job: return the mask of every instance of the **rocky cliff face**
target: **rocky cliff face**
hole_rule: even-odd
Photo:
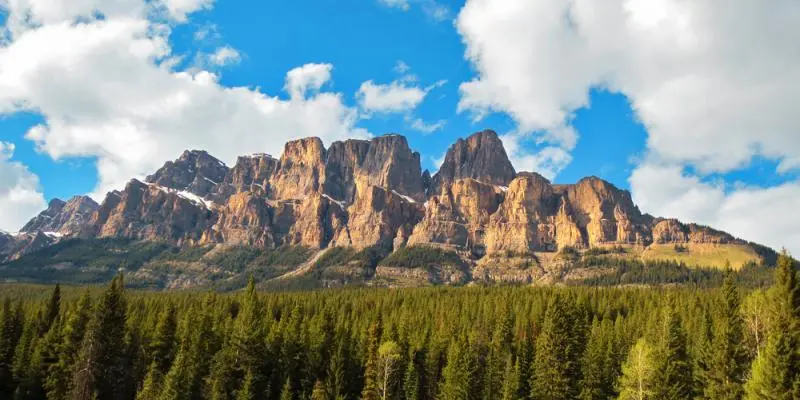
[[[137,180],[131,180],[123,192],[111,192],[93,217],[89,224],[89,229],[84,230],[84,235],[100,237],[121,237],[145,240],[159,240],[180,244],[193,244],[200,240],[205,230],[214,220],[215,215],[212,211],[213,205],[190,193],[177,191],[154,184],[143,183]]]
[[[234,167],[227,171],[221,183],[216,189],[214,196],[215,200],[224,203],[231,196],[238,193],[249,192],[259,196],[266,196],[271,185],[270,181],[278,165],[278,160],[274,158],[270,155],[261,153],[248,156],[239,156]]]
[[[176,161],[169,161],[152,175],[146,178],[145,182],[172,189],[190,192],[205,198],[216,190],[218,185],[226,175],[228,170],[224,163],[210,155],[206,151],[186,150]]]
[[[87,196],[76,196],[65,202],[59,199],[53,199],[49,204],[47,209],[28,222],[21,230],[23,232],[36,232],[38,231],[56,233],[60,235],[70,235],[78,233],[89,221],[93,213],[100,207],[97,203]]]
[[[487,184],[494,185],[507,186],[515,176],[515,171],[509,160],[504,148],[502,142],[494,131],[487,130],[472,135],[465,139],[460,139],[452,145],[446,154],[445,159],[438,172],[432,179],[431,185],[434,194],[440,192],[443,186],[462,178],[471,178]]]
[[[335,141],[327,149],[319,138],[306,138],[287,143],[279,160],[265,154],[240,157],[232,169],[203,151],[186,151],[177,160],[168,162],[144,182],[133,180],[121,191],[109,193],[100,206],[85,197],[76,197],[67,202],[53,201],[48,208],[25,226],[26,236],[0,235],[0,258],[51,243],[61,237],[118,237],[163,241],[179,245],[242,245],[269,248],[298,245],[319,249],[335,246],[346,246],[361,249],[377,245],[389,248],[423,245],[450,249],[482,267],[480,273],[494,278],[503,274],[478,261],[517,257],[520,265],[529,265],[532,252],[554,253],[567,246],[580,249],[616,245],[645,247],[654,244],[726,244],[743,242],[711,228],[643,215],[633,202],[629,193],[593,176],[571,185],[554,185],[537,173],[515,172],[496,133],[485,130],[451,145],[441,169],[432,177],[420,168],[420,154],[411,150],[404,136],[388,135],[366,140]],[[523,281],[548,272],[528,270],[510,279]]]

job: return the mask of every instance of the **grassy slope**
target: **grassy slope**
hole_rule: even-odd
[[[724,245],[687,245],[685,250],[679,251],[672,245],[652,245],[646,249],[641,254],[642,261],[661,260],[672,260],[676,262],[683,263],[688,266],[699,266],[721,268],[725,268],[726,262],[730,262],[731,267],[736,270],[740,269],[749,262],[760,263],[760,257],[750,246],[728,244]]]

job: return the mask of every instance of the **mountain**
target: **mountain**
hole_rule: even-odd
[[[204,151],[187,151],[142,181],[132,179],[122,191],[109,192],[100,205],[82,195],[65,202],[57,199],[23,228],[23,235],[0,235],[0,256],[9,262],[0,272],[24,279],[29,260],[35,259],[39,273],[57,262],[61,272],[89,267],[67,255],[101,251],[109,269],[122,265],[130,270],[129,279],[166,280],[165,287],[192,286],[257,270],[270,280],[315,279],[330,285],[364,280],[376,284],[402,284],[417,282],[518,281],[559,280],[579,269],[578,260],[599,254],[629,260],[670,260],[691,265],[720,267],[729,261],[733,267],[769,262],[775,252],[711,228],[643,214],[633,202],[630,193],[596,177],[587,177],[574,184],[554,184],[535,172],[515,172],[498,135],[489,129],[459,140],[450,147],[438,172],[421,171],[420,154],[410,148],[405,137],[393,133],[368,140],[336,141],[326,148],[319,138],[306,138],[287,142],[279,159],[260,153],[239,157],[232,168]],[[161,247],[146,246],[142,243],[158,243]]]

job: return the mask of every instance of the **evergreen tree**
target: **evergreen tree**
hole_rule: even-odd
[[[364,374],[365,383],[362,392],[361,398],[364,400],[376,400],[380,398],[380,394],[379,385],[380,375],[378,367],[379,357],[378,351],[382,333],[382,322],[380,318],[370,326],[367,338],[367,357]]]
[[[793,260],[785,252],[778,258],[778,264],[775,274],[775,282],[770,291],[772,325],[767,339],[767,345],[753,363],[750,378],[745,386],[747,399],[767,399],[784,400],[800,398],[800,353],[800,287]]]
[[[172,305],[168,305],[167,309],[162,313],[155,329],[155,334],[149,346],[151,357],[151,361],[162,375],[167,373],[174,357],[177,325],[175,310]]]
[[[241,386],[237,392],[236,400],[254,400],[258,398],[255,386],[256,379],[252,369],[248,369],[246,373],[243,381]]]
[[[314,385],[310,400],[327,400],[327,390],[321,380],[317,380]]]
[[[743,323],[739,307],[740,302],[735,282],[735,277],[732,271],[728,270],[721,292],[722,300],[719,310],[720,316],[720,321],[714,328],[709,367],[706,377],[705,397],[709,399],[731,400],[740,399],[743,394],[743,382],[746,369],[747,356],[744,345]]]
[[[39,328],[39,336],[44,336],[50,329],[50,328],[58,316],[60,311],[61,293],[60,285],[57,283],[47,304],[45,312]]]
[[[163,385],[163,377],[160,368],[155,361],[151,364],[141,389],[136,393],[136,400],[158,400],[161,394]]]
[[[78,400],[105,399],[112,400],[123,399],[126,382],[129,378],[126,369],[125,349],[124,345],[125,337],[126,303],[123,290],[122,276],[116,276],[97,304],[92,321],[83,341],[80,358],[77,364],[72,387],[71,399]]]
[[[476,371],[475,370],[474,360],[471,355],[469,350],[470,346],[463,338],[454,341],[450,348],[447,355],[447,363],[442,373],[443,382],[441,384],[440,394],[439,398],[443,400],[470,400],[478,398],[481,393],[476,393],[471,390]]]
[[[13,374],[14,355],[23,331],[23,315],[20,303],[16,308],[12,308],[10,299],[6,298],[3,305],[2,320],[0,320],[0,398],[4,398],[8,399],[12,398],[16,385]]]
[[[656,353],[657,363],[657,377],[654,388],[655,398],[671,400],[687,399],[693,397],[693,377],[692,364],[688,353],[687,342],[680,317],[674,312],[674,306],[669,304],[664,311],[662,337]]]
[[[420,383],[420,374],[418,370],[418,367],[413,358],[409,362],[406,371],[403,384],[403,391],[405,400],[420,400],[423,394],[422,393]]]
[[[280,398],[280,400],[292,400],[293,398],[291,381],[288,377],[281,391]]]
[[[60,344],[57,351],[58,357],[56,363],[47,369],[44,385],[49,400],[66,400],[71,387],[73,368],[79,353],[81,344],[83,340],[87,325],[91,316],[91,300],[88,289],[79,299],[73,311],[68,317],[60,338]]]
[[[502,400],[514,400],[518,398],[519,372],[516,365],[512,360],[512,356],[508,356],[506,362],[503,375],[502,396]]]
[[[540,333],[536,343],[535,368],[531,383],[531,399],[575,399],[580,395],[581,368],[580,361],[584,349],[581,322],[572,300],[564,296],[555,296],[548,306]]]
[[[609,352],[609,343],[602,330],[599,322],[595,321],[588,341],[582,363],[582,372],[581,393],[580,398],[585,400],[606,399],[613,397],[613,381],[610,377],[611,373],[607,359]]]
[[[619,400],[638,400],[655,399],[655,393],[656,367],[652,348],[644,338],[640,338],[631,349],[627,358],[622,367],[622,375],[619,382]]]

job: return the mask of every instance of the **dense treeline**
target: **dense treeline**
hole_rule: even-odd
[[[116,277],[107,289],[64,294],[57,285],[46,301],[3,286],[0,326],[0,399],[140,399],[397,399],[690,399],[800,399],[800,283],[791,258],[779,259],[772,288],[746,292],[738,289],[734,275],[728,273],[720,289],[496,287],[405,289],[358,289],[286,293],[256,293],[253,282],[241,293],[223,295],[211,293],[149,293],[124,290],[122,277]]]

